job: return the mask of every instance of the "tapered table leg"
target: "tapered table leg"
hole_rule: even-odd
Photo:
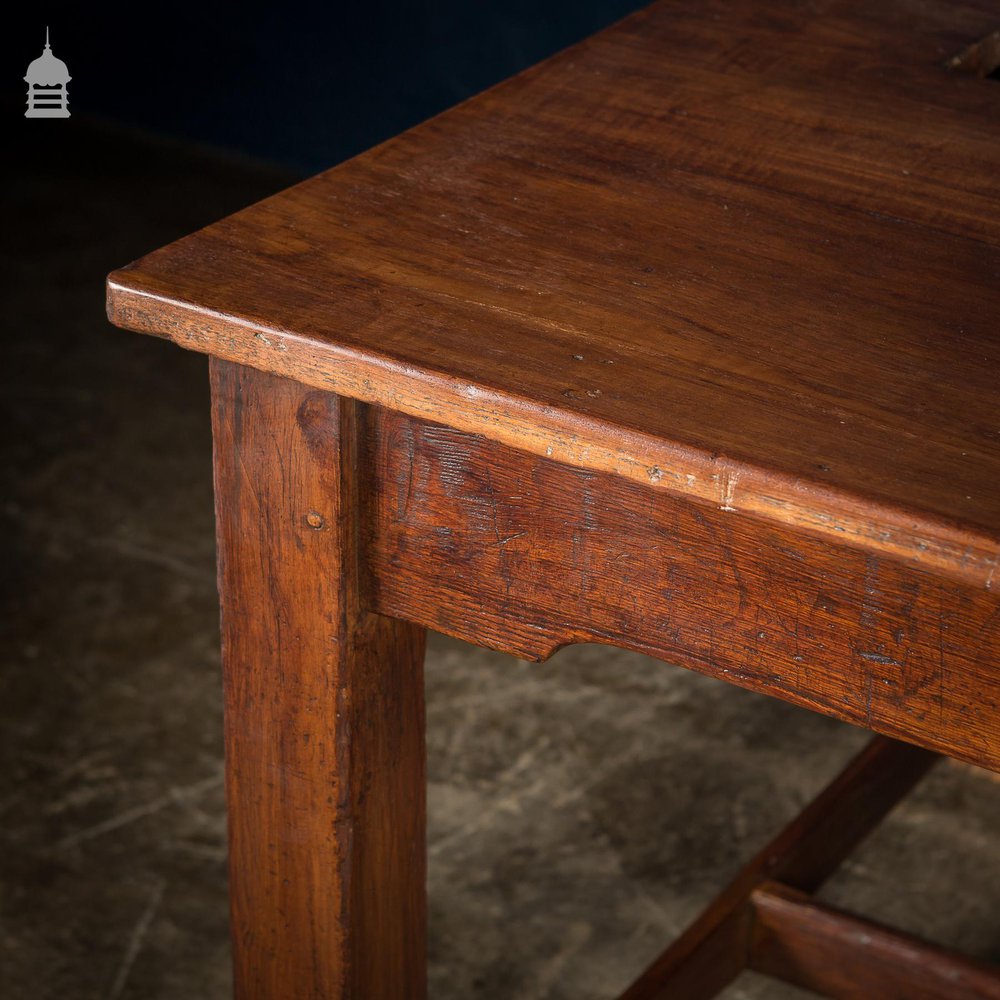
[[[365,612],[359,582],[359,509],[354,402],[237,365],[211,361],[219,572],[222,618],[232,923],[236,995],[241,1000],[425,998],[425,786],[422,628]]]

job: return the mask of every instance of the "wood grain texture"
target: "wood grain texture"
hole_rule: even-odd
[[[371,599],[376,610],[530,659],[544,659],[562,644],[594,640],[633,649],[1000,771],[1000,601],[997,594],[935,577],[917,568],[757,520],[733,517],[709,505],[672,496],[614,475],[583,470],[502,446],[494,441],[378,408],[364,408],[364,433],[367,511],[364,517]]]
[[[756,889],[751,898],[754,923],[754,939],[749,967],[837,1000],[1000,1000],[1000,969],[823,904],[789,887],[767,882]]]
[[[684,933],[656,959],[619,1000],[708,1000],[734,980],[748,965],[754,933],[754,915],[750,900],[755,890],[766,881],[779,880],[801,890],[815,891],[923,776],[937,759],[931,753],[884,738],[876,738],[814,799],[748,863]]]
[[[212,373],[220,595],[222,607],[227,793],[229,812],[232,918],[236,995],[241,1000],[366,1000],[425,997],[425,782],[423,728],[423,629],[363,611],[357,567],[358,505],[355,469],[355,403],[225,362],[212,361]]]
[[[593,640],[625,646],[1000,771],[1000,146],[1000,84],[949,68],[957,54],[998,27],[993,0],[709,0],[705,3],[661,1],[596,37],[363,155],[110,275],[107,308],[113,322],[212,355],[237,993],[242,999],[423,997],[424,929],[422,628],[426,626],[540,659],[564,643]],[[627,997],[706,997],[746,963],[752,926],[749,895],[765,876],[811,889],[929,764],[925,752],[880,740],[752,863]],[[810,927],[775,967],[822,956],[846,924],[810,909]],[[880,937],[885,969],[900,964],[899,940]],[[760,895],[765,921],[796,900]]]
[[[680,3],[663,0],[599,35],[340,167],[336,168],[116,272],[109,279],[109,313],[115,323],[326,389],[496,438],[506,444],[714,504],[734,523],[747,514],[899,558],[978,588],[993,587],[1000,546],[1000,143],[998,83],[945,69],[947,58],[998,27],[992,0],[846,0]]]

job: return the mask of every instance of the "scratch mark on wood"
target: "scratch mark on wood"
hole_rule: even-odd
[[[504,546],[515,539],[526,536],[529,533],[526,531],[520,531],[499,539],[494,543],[498,546]]]
[[[731,512],[736,510],[735,501],[735,496],[736,488],[740,478],[739,473],[729,470],[723,470],[720,476],[719,481],[721,496],[721,509],[725,511]]]
[[[884,654],[873,652],[860,652],[859,656],[869,661],[884,665],[888,665],[903,666],[902,662]]]

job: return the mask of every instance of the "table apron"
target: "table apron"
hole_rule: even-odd
[[[359,435],[362,472],[364,591],[372,609],[531,660],[544,660],[564,644],[594,641],[636,650],[994,770],[1000,770],[1000,711],[997,654],[1000,644],[1000,600],[997,595],[934,576],[926,570],[703,503],[670,495],[610,474],[573,468],[478,436],[375,406],[362,406]]]

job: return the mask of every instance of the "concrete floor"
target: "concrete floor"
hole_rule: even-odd
[[[35,1000],[223,998],[229,989],[224,823],[206,361],[153,340],[111,330],[103,318],[102,281],[107,270],[280,187],[288,180],[243,163],[80,125],[76,119],[30,133],[4,186],[6,292],[2,364],[2,661],[0,665],[0,999]],[[636,655],[594,646],[569,648],[545,665],[529,665],[434,635],[429,652],[430,974],[434,998],[611,998],[686,924],[733,872],[863,744],[862,732]],[[823,897],[978,955],[1000,961],[1000,783],[985,772],[949,763],[939,768],[830,883]],[[729,1000],[783,1000],[804,994],[748,975],[726,993]]]

